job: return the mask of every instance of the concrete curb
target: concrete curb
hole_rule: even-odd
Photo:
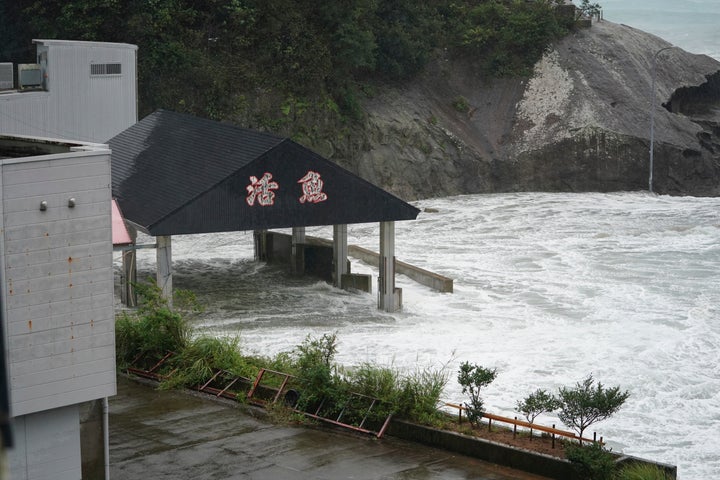
[[[567,460],[479,438],[452,432],[414,424],[395,419],[391,423],[387,433],[392,436],[470,456],[492,463],[509,467],[549,478],[560,480],[582,480],[576,473],[571,463]]]

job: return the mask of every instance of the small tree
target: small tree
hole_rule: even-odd
[[[578,382],[574,388],[568,388],[560,387],[559,392],[560,409],[558,416],[564,424],[576,430],[581,438],[585,429],[589,426],[597,422],[608,418],[620,409],[629,396],[629,392],[621,391],[619,387],[606,388],[598,381],[596,385],[591,373],[583,382]]]
[[[497,377],[497,369],[490,369],[476,365],[471,365],[468,361],[461,364],[458,376],[458,382],[462,387],[462,394],[466,393],[470,395],[470,403],[465,403],[468,418],[471,423],[477,426],[483,415],[483,401],[480,396],[480,389],[490,384]]]
[[[602,8],[599,3],[590,3],[590,0],[582,0],[580,4],[576,9],[577,13],[577,19],[581,18],[582,16],[586,16],[590,18],[597,17],[599,18]]]
[[[516,405],[517,410],[523,414],[529,423],[534,423],[536,417],[541,414],[546,412],[550,412],[559,408],[560,404],[559,400],[545,390],[541,389],[538,389],[529,395],[522,401],[518,401]],[[532,427],[530,433],[532,438]]]

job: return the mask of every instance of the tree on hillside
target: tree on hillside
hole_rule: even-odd
[[[592,3],[588,0],[582,0],[576,11],[577,12],[576,17],[578,19],[584,16],[589,18],[598,17],[602,11],[602,7],[597,3]]]
[[[594,376],[590,375],[572,388],[561,387],[559,390],[558,399],[560,403],[560,409],[558,416],[564,424],[576,430],[581,438],[586,428],[595,423],[606,419],[619,410],[629,396],[629,392],[621,391],[619,387],[606,388],[599,382],[595,383]]]

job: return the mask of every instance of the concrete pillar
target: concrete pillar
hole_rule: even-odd
[[[127,247],[130,249],[122,251],[122,264],[121,287],[121,302],[128,307],[133,307],[137,306],[137,295],[135,291],[134,285],[137,281],[137,264],[135,247],[137,238],[137,229],[130,225],[125,225],[130,237],[132,244]]]
[[[135,307],[137,304],[137,297],[133,286],[137,281],[136,252],[134,248],[122,251],[122,266],[121,289],[121,302],[128,307]]]
[[[333,226],[333,278],[334,286],[338,288],[342,288],[342,276],[349,273],[348,264],[348,249],[347,226],[346,224]]]
[[[253,232],[254,244],[254,257],[255,261],[267,261],[267,243],[266,230],[256,230]]]
[[[156,241],[157,245],[156,249],[157,263],[157,284],[161,291],[162,296],[168,301],[168,305],[172,308],[172,297],[173,293],[172,284],[172,263],[171,236],[157,236]]]
[[[395,290],[395,256],[394,252],[395,230],[394,222],[380,222],[380,240],[378,294],[378,308],[387,312],[393,312],[401,308],[401,301],[400,292]]]
[[[293,273],[297,275],[301,275],[305,273],[304,254],[303,244],[305,243],[305,226],[301,227],[292,227],[291,261],[292,265]]]

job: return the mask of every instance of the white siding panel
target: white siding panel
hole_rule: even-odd
[[[31,305],[12,310],[13,317],[17,317],[23,315],[28,319],[43,317],[61,318],[62,315],[93,311],[94,308],[99,308],[108,304],[112,305],[113,297],[113,293],[99,295],[95,295],[93,299],[80,299],[75,302],[71,302],[67,301],[56,304],[52,304],[47,303],[39,305]]]
[[[15,362],[21,370],[24,363],[33,360],[46,359],[41,362],[36,362],[37,368],[62,368],[66,364],[70,365],[77,362],[75,351],[87,350],[106,347],[114,342],[112,329],[102,327],[103,323],[108,324],[110,322],[101,322],[96,330],[95,324],[84,324],[46,330],[18,335],[13,346],[9,352]],[[12,371],[14,376],[28,373]]]
[[[106,354],[104,347],[97,347],[99,348],[83,350],[75,353],[74,352],[73,361],[78,364],[90,363],[98,361],[111,361],[113,357],[103,357],[99,356]],[[18,363],[18,372],[17,382],[23,382],[24,380],[23,376],[32,374],[38,371],[38,365],[44,362],[44,359],[31,359],[24,362]],[[18,383],[22,386],[28,386],[29,384]]]
[[[74,338],[69,328],[59,330],[64,339],[55,342],[45,343],[41,341],[35,342],[34,338],[36,334],[23,335],[15,342],[20,346],[10,350],[9,355],[15,365],[34,359],[45,359],[45,362],[37,362],[38,370],[52,370],[74,362],[74,352],[80,350],[97,348],[98,352],[109,351],[107,347],[114,344],[114,336],[112,331],[102,334],[96,334],[88,337]],[[47,336],[49,332],[56,333],[56,330],[41,332]],[[15,377],[14,369],[11,376]]]
[[[4,94],[0,96],[0,133],[32,135],[59,138],[70,138],[49,132],[48,122],[50,93],[46,92],[26,92],[24,93]]]
[[[113,289],[111,228],[110,166],[108,153],[92,156],[67,154],[43,163],[30,158],[27,162],[17,162],[2,166],[5,280],[12,411],[22,414],[100,398],[86,395],[110,396],[115,391]],[[39,211],[39,198],[49,202],[47,211]],[[69,208],[67,202],[70,197],[76,198],[76,207]]]
[[[12,388],[18,390],[26,388],[29,389],[34,387],[42,390],[45,385],[51,385],[54,379],[73,374],[80,375],[88,375],[96,373],[98,370],[109,371],[113,370],[115,366],[114,358],[108,358],[94,359],[84,362],[76,362],[68,366],[56,368],[51,372],[37,372],[16,376],[11,379]],[[28,370],[32,370],[33,365],[28,365]],[[38,396],[33,393],[32,397]]]
[[[19,253],[7,255],[7,264],[9,268],[19,269],[24,268],[30,268],[37,265],[47,265],[48,271],[59,271],[67,273],[77,272],[91,269],[95,264],[94,260],[98,257],[108,263],[95,266],[99,268],[103,268],[112,263],[112,254],[106,251],[106,243],[112,239],[106,239],[107,242],[82,245],[69,245],[61,243],[49,243],[44,249],[30,250]],[[14,281],[38,277],[42,275],[31,275],[17,270],[8,276]]]
[[[102,295],[113,287],[112,279],[108,278],[104,280],[94,280],[94,276],[77,274],[70,279],[72,283],[64,288],[55,288],[51,289],[45,285],[54,283],[53,278],[44,278],[34,283],[27,282],[15,283],[10,285],[7,303],[9,310],[18,310],[18,314],[27,305],[66,301],[98,295]],[[25,321],[20,314],[17,321]],[[30,318],[27,320],[38,320]],[[10,324],[15,323],[11,320]]]
[[[100,383],[97,379],[93,379],[93,387],[86,387],[84,383],[78,381],[74,386],[75,388],[68,392],[54,393],[52,395],[57,398],[39,397],[25,401],[14,403],[14,411],[28,413],[44,410],[46,405],[56,403],[63,405],[71,405],[88,401],[82,399],[98,399],[115,395],[116,394],[115,371],[107,372],[107,378],[112,377],[112,381],[107,383]]]
[[[17,390],[17,400],[13,399],[15,407],[12,411],[20,414],[33,412],[24,407],[35,404],[41,410],[48,409],[47,405],[58,403],[62,405],[70,405],[84,402],[88,398],[98,399],[116,394],[115,385],[115,368],[99,371],[90,375],[47,383]],[[82,394],[90,391],[101,392],[100,396],[87,397]],[[66,403],[61,403],[60,399],[65,399]]]
[[[104,232],[105,228],[104,223],[103,217],[98,217],[78,218],[73,221],[72,228],[68,228],[67,221],[63,221],[49,222],[41,224],[33,224],[13,227],[6,229],[5,233],[6,241],[13,246],[14,251],[24,251],[28,249],[19,248],[14,242],[22,244],[24,238],[28,240],[40,239],[50,237],[50,232],[54,233],[51,241],[57,242],[56,245],[72,245],[77,244],[78,240],[85,242],[105,242]],[[82,236],[78,235],[78,232],[83,232]]]
[[[91,325],[95,327],[95,333],[103,333],[106,331],[112,331],[114,327],[114,322],[107,320],[95,320],[98,319],[106,319],[112,315],[113,311],[111,307],[106,307],[102,308],[96,308],[86,311],[76,311],[63,315],[56,315],[45,317],[37,317],[30,319],[26,319],[18,316],[17,320],[8,323],[8,329],[9,335],[22,335],[56,329],[58,324],[79,326],[84,325]]]
[[[92,177],[83,175],[82,179],[76,178],[55,180],[51,183],[43,179],[38,179],[34,182],[21,184],[12,183],[7,186],[6,198],[14,198],[21,197],[26,195],[30,197],[64,194],[70,192],[83,191],[83,182],[92,182],[96,185],[98,180],[106,180],[105,185],[109,186],[109,177],[102,176]],[[58,205],[68,209],[66,201],[64,204]],[[50,212],[51,205],[48,205],[48,212]]]
[[[98,228],[103,229],[104,227],[102,218],[89,217],[89,218],[82,217],[74,219],[70,229],[64,220],[55,222],[51,221],[47,221],[41,224],[32,224],[6,228],[5,233],[6,241],[10,242],[17,241],[22,242],[24,238],[32,239],[49,236],[52,231],[55,239],[60,235],[71,235],[71,239],[67,239],[66,244],[71,245],[71,241],[78,238],[77,231],[85,232],[85,235],[94,235],[93,230]],[[104,241],[104,237],[92,237],[93,241]]]

